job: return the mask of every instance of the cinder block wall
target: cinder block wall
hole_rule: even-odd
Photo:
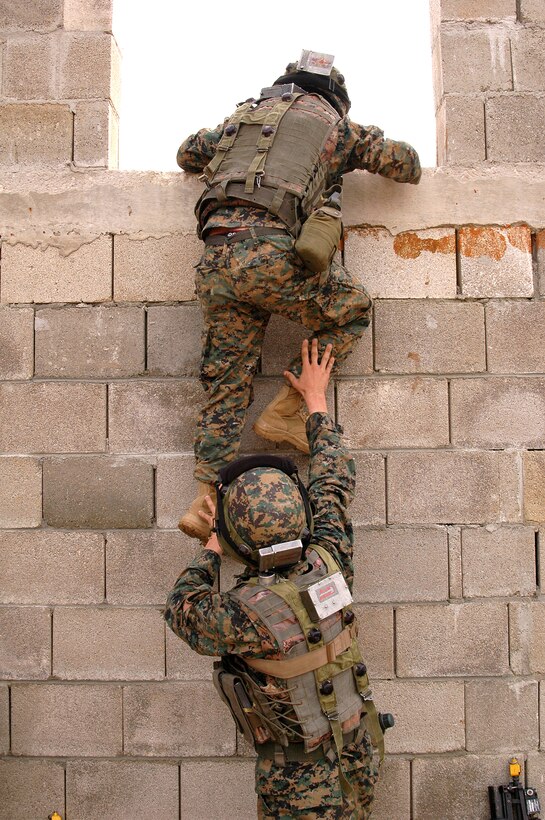
[[[192,653],[164,627],[160,613],[167,591],[196,548],[175,526],[192,493],[192,428],[201,393],[198,379],[200,317],[193,290],[193,266],[199,254],[191,210],[199,185],[185,175],[107,171],[115,161],[115,45],[108,2],[45,0],[30,5],[19,1],[0,10],[3,57],[0,192],[0,682],[0,807],[6,817],[39,820],[55,809],[70,820],[157,818],[163,820],[248,820],[255,816],[252,751],[242,743],[211,685],[211,661]],[[540,686],[545,669],[545,609],[539,580],[545,516],[545,171],[536,163],[519,165],[518,140],[504,141],[501,154],[474,155],[475,132],[465,127],[476,103],[502,117],[504,140],[513,124],[531,146],[532,118],[520,106],[540,109],[540,71],[532,88],[517,86],[517,61],[504,60],[500,88],[469,90],[462,84],[499,72],[497,51],[481,47],[493,31],[519,45],[530,38],[543,44],[545,17],[540,0],[500,3],[445,0],[434,8],[434,51],[441,54],[439,113],[460,110],[465,120],[449,120],[443,163],[474,165],[426,171],[420,187],[402,186],[362,173],[351,174],[346,183],[347,263],[376,299],[372,327],[334,382],[334,409],[357,461],[359,482],[353,513],[357,536],[355,597],[361,620],[361,638],[379,706],[396,714],[374,818],[381,820],[485,820],[488,784],[506,782],[508,756],[519,754],[529,782],[545,794],[545,754],[541,750]],[[303,336],[299,327],[273,318],[269,327],[250,423],[281,382],[281,372]],[[265,447],[247,427],[244,452]],[[226,560],[220,585],[229,588],[235,568]],[[444,45],[461,37],[459,49]]]

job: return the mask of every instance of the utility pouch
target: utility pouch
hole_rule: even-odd
[[[251,744],[260,744],[268,741],[271,737],[267,729],[262,723],[259,717],[254,711],[252,701],[241,677],[226,671],[221,662],[214,662],[213,683],[221,698],[228,707],[239,730],[247,742]]]
[[[321,205],[315,209],[304,223],[295,244],[295,251],[310,271],[320,274],[328,268],[338,247],[341,240],[343,229],[341,208],[342,188],[341,184],[335,184],[324,193]]]

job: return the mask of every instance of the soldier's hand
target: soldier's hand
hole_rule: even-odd
[[[197,511],[199,515],[212,529],[214,525],[215,511],[215,506],[210,495],[206,495],[204,500],[209,511],[208,513],[202,510]],[[218,540],[216,532],[212,531],[204,549],[212,550],[221,556],[223,552],[221,545]]]
[[[317,412],[327,412],[326,392],[335,359],[332,355],[332,344],[327,344],[320,361],[319,359],[317,339],[313,339],[309,348],[309,341],[305,339],[302,344],[301,352],[302,364],[302,370],[299,378],[289,371],[285,371],[284,375],[292,387],[300,393],[304,399],[310,414]]]

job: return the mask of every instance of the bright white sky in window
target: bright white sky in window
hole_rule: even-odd
[[[390,0],[335,3],[318,0],[301,0],[291,3],[262,3],[248,0],[226,3],[213,0],[203,3],[168,0],[114,0],[114,32],[123,53],[120,125],[120,168],[169,171],[178,169],[175,160],[178,145],[190,134],[203,127],[214,127],[234,110],[236,103],[255,95],[282,74],[288,62],[298,59],[302,48],[334,54],[336,67],[344,74],[352,105],[350,116],[355,123],[380,126],[388,137],[409,142],[418,150],[423,166],[436,166],[435,125],[432,79],[429,0]]]

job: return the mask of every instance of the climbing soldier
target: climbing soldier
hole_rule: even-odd
[[[247,100],[219,127],[190,136],[179,148],[177,162],[186,172],[202,174],[206,187],[196,206],[199,235],[206,245],[196,273],[196,288],[203,310],[205,327],[200,378],[207,396],[198,420],[195,441],[197,496],[178,526],[189,535],[206,541],[210,530],[199,514],[221,468],[236,458],[266,327],[272,312],[300,322],[317,336],[321,352],[331,342],[338,363],[344,360],[370,321],[371,301],[363,286],[355,282],[334,256],[342,232],[341,209],[342,175],[359,168],[402,182],[418,183],[421,173],[418,157],[411,145],[386,139],[379,128],[359,126],[348,119],[350,103],[344,79],[329,56],[305,51],[298,63],[291,63],[271,87],[262,89],[259,98]],[[253,426],[258,435],[275,442],[286,442],[308,454],[303,401],[296,389],[287,382]],[[297,376],[301,365],[299,357],[289,368]]]

